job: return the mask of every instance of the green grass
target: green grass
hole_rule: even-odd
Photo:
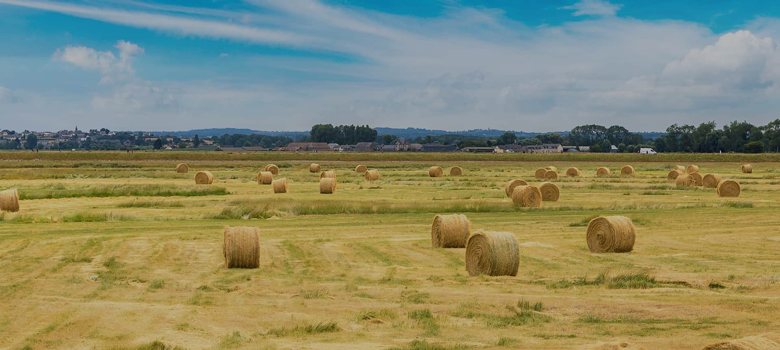
[[[272,328],[267,334],[279,337],[294,335],[312,335],[324,333],[330,333],[337,332],[341,330],[336,322],[321,322],[319,323],[309,324],[301,326],[301,325],[290,328]]]
[[[573,279],[562,279],[547,285],[548,289],[563,289],[581,286],[605,286],[610,289],[646,289],[650,288],[690,286],[687,282],[681,281],[658,281],[652,276],[646,273],[621,274],[614,276],[608,276],[607,273],[601,273],[591,280],[586,277],[581,277]]]
[[[173,208],[182,208],[185,206],[180,202],[152,201],[134,200],[127,202],[121,203],[116,206],[119,208]]]
[[[403,347],[391,348],[388,350],[465,350],[470,348],[466,346],[458,344],[456,345],[446,345],[429,343],[424,340],[414,340],[407,345]]]
[[[184,350],[186,349],[178,346],[170,345],[158,340],[145,344],[134,347],[115,347],[109,349],[111,350]]]
[[[423,309],[419,310],[415,310],[408,312],[407,316],[409,319],[417,321],[417,324],[422,327],[425,331],[424,335],[429,336],[435,336],[439,334],[440,328],[433,315],[429,309]]]
[[[191,187],[179,186],[155,185],[99,185],[77,186],[67,186],[60,184],[57,184],[42,188],[34,188],[20,189],[20,200],[43,199],[78,198],[83,197],[110,197],[133,196],[158,196],[162,197],[179,196],[194,196],[227,195],[228,191],[224,187],[210,186],[200,186],[192,185]]]

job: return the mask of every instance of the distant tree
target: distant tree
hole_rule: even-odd
[[[385,134],[387,135],[382,135],[381,139],[381,143],[385,145],[388,145],[395,144],[395,143],[398,139],[398,137],[394,135],[389,135]]]
[[[161,138],[157,138],[154,142],[153,144],[153,148],[156,150],[160,150],[161,149],[163,145],[162,140]]]
[[[744,152],[747,153],[762,153],[764,149],[764,145],[759,141],[750,141],[744,145]]]
[[[559,144],[563,143],[563,139],[560,134],[556,133],[547,133],[536,137],[544,144]]]
[[[193,146],[196,148],[198,148],[201,142],[201,141],[198,135],[196,134],[193,139]]]
[[[517,135],[513,132],[507,131],[497,138],[496,143],[496,144],[501,145],[505,145],[512,144],[516,143],[517,139]]]
[[[25,143],[25,148],[28,149],[32,150],[36,148],[38,143],[38,139],[36,135],[31,133],[26,136]]]

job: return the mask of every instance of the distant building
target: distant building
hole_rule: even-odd
[[[328,152],[332,150],[327,143],[321,142],[294,142],[287,145],[283,150],[294,152]]]
[[[423,152],[453,152],[457,151],[457,146],[455,145],[446,145],[435,143],[432,143],[428,144],[423,144],[421,150]]]
[[[525,146],[525,153],[563,153],[563,146],[559,144],[544,144],[542,145],[531,145]]]
[[[509,144],[505,145],[497,146],[505,152],[510,153],[523,153],[525,150],[525,146],[517,144]]]
[[[372,142],[360,142],[355,145],[355,151],[358,152],[371,152],[375,151],[375,144]]]
[[[590,152],[590,146],[578,146],[578,150],[581,152]]]
[[[496,149],[498,149],[498,147],[466,147],[460,150],[464,152],[477,153],[496,153]]]

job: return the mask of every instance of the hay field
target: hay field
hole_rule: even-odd
[[[256,175],[268,161],[171,156],[134,154],[133,159],[103,160],[76,152],[71,159],[61,154],[46,160],[4,154],[0,161],[0,189],[18,188],[21,211],[3,214],[0,223],[0,349],[614,349],[700,349],[709,344],[780,330],[780,162],[753,162],[753,174],[740,173],[740,162],[697,162],[703,175],[711,172],[741,182],[742,192],[739,198],[719,198],[713,188],[679,189],[665,178],[672,165],[693,163],[678,161],[644,162],[623,157],[614,162],[575,158],[514,161],[493,158],[461,160],[447,154],[446,161],[383,159],[378,154],[359,161],[295,155],[289,161],[274,155],[281,177],[288,179],[289,193],[274,194],[271,186],[257,184]],[[469,277],[464,265],[464,249],[431,249],[430,229],[435,214],[467,214],[473,229],[513,232],[520,246],[520,266],[516,277]],[[518,177],[538,186],[534,171],[549,164],[563,170],[574,165],[584,173],[579,179],[562,176],[555,182],[560,188],[560,199],[533,209],[516,209],[503,190],[507,181]],[[625,215],[637,226],[636,244],[630,254],[590,254],[585,238],[587,222],[595,215]],[[260,228],[260,269],[224,269],[222,241],[225,226],[252,226]],[[338,186],[333,194],[319,194],[319,174],[308,172],[313,160],[325,170],[336,170]],[[382,179],[371,184],[353,170],[358,163],[380,171]],[[213,185],[194,185],[194,174],[201,169],[213,172]],[[430,178],[427,170],[434,165],[443,166],[446,176]],[[620,178],[620,167],[633,164],[637,176]],[[595,178],[596,167],[609,166],[611,177]],[[175,166],[185,160],[191,168],[187,174],[176,173]],[[450,166],[463,166],[464,176],[448,176]]]

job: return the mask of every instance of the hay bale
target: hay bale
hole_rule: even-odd
[[[574,167],[571,167],[566,170],[566,175],[570,177],[577,177],[581,176],[581,172],[578,168]]]
[[[273,164],[269,164],[265,166],[263,170],[266,171],[270,172],[274,175],[278,175],[279,173],[279,169],[277,165]]]
[[[546,173],[548,170],[545,168],[540,168],[535,171],[535,178],[540,179],[544,179],[544,177]]]
[[[224,231],[223,248],[223,253],[225,260],[225,264],[227,268],[259,268],[259,229],[255,227],[226,227]]]
[[[684,166],[680,165],[676,165],[673,169],[673,170],[677,170],[683,173],[687,172],[687,168]]]
[[[560,191],[558,186],[552,183],[546,182],[539,185],[539,189],[541,193],[543,201],[558,201],[560,195]]]
[[[443,176],[443,171],[442,167],[438,166],[433,166],[429,168],[429,172],[428,173],[430,177],[439,177]]]
[[[596,176],[599,177],[609,177],[611,174],[611,172],[609,168],[603,167],[599,167],[598,169],[597,167]]]
[[[376,181],[380,179],[381,177],[381,175],[378,170],[374,169],[372,169],[366,171],[364,176],[365,178],[365,180],[372,181]]]
[[[709,188],[717,188],[718,183],[721,181],[721,177],[719,175],[713,174],[707,174],[703,176],[702,183],[704,187]]]
[[[355,172],[360,173],[364,173],[368,170],[366,166],[364,165],[357,165],[355,169]]]
[[[334,178],[327,177],[325,178],[321,178],[320,181],[320,193],[323,194],[331,194],[335,192],[336,186],[336,179]]]
[[[331,178],[335,179],[336,178],[336,174],[334,170],[329,170],[321,172],[320,176],[321,180],[323,178]]]
[[[697,165],[689,165],[686,169],[687,173],[692,174],[690,173],[695,173],[699,171],[699,166]]]
[[[716,193],[721,197],[739,197],[741,190],[739,183],[733,180],[723,180],[718,183]]]
[[[464,248],[471,231],[471,223],[465,215],[459,214],[452,214],[450,215],[436,215],[434,218],[431,231],[432,247],[437,248]]]
[[[541,192],[538,187],[527,185],[521,185],[514,188],[513,192],[511,197],[514,204],[520,207],[538,208],[541,207],[542,201],[543,201]]]
[[[744,173],[752,173],[753,171],[752,165],[750,164],[745,164],[741,165],[741,172]]]
[[[461,167],[457,166],[451,168],[449,173],[451,177],[452,176],[459,176],[463,175],[463,170]]]
[[[185,163],[179,163],[178,165],[177,163],[176,169],[175,167],[177,173],[187,173],[189,170],[189,166]]]
[[[517,241],[512,233],[504,232],[489,232],[480,230],[471,235],[467,242],[465,256],[466,268],[470,276],[476,276],[483,275],[494,276],[516,276],[519,268],[519,246]]]
[[[559,177],[557,171],[553,170],[547,170],[545,173],[544,178],[545,180],[552,181],[557,181]]]
[[[676,187],[680,188],[685,187],[691,187],[695,186],[695,179],[688,174],[680,174],[675,180]]]
[[[0,211],[15,212],[19,212],[19,197],[17,189],[13,188],[14,189],[9,189],[0,191]]]
[[[271,172],[267,171],[261,171],[257,176],[257,180],[258,184],[263,184],[267,185],[272,184],[273,180],[273,175]]]
[[[309,169],[310,173],[315,173],[320,172],[321,168],[321,166],[320,165],[316,163],[312,163],[311,165],[310,163]]]
[[[680,175],[684,174],[684,171],[681,171],[677,169],[673,169],[675,170],[671,170],[667,175],[667,180],[676,180]]]
[[[548,166],[544,168],[549,171],[551,170],[552,171],[558,172],[558,171],[557,167],[553,166]]]
[[[198,171],[195,176],[195,183],[198,184],[212,184],[214,180],[214,177],[212,173],[208,171]]]
[[[635,174],[635,170],[633,166],[629,165],[626,165],[621,168],[621,175],[624,176],[634,176]]]
[[[515,187],[523,185],[524,186],[529,184],[525,181],[520,179],[517,179],[509,181],[505,187],[505,192],[507,196],[511,198],[513,191]]]
[[[612,252],[616,253],[629,252],[633,249],[636,233],[636,229],[630,218],[622,216],[600,216],[591,220],[588,225],[586,238],[588,246],[591,252],[596,253],[603,253]]]
[[[286,178],[282,178],[280,179],[274,180],[272,181],[272,185],[274,193],[287,193],[288,188],[288,184]]]
[[[704,347],[703,350],[776,350],[780,349],[780,334],[776,333],[769,333],[767,334],[749,336],[725,342],[721,342],[709,345]]]
[[[693,173],[687,174],[693,179],[695,187],[696,186],[703,186],[703,177],[700,173],[696,172],[697,173]]]

